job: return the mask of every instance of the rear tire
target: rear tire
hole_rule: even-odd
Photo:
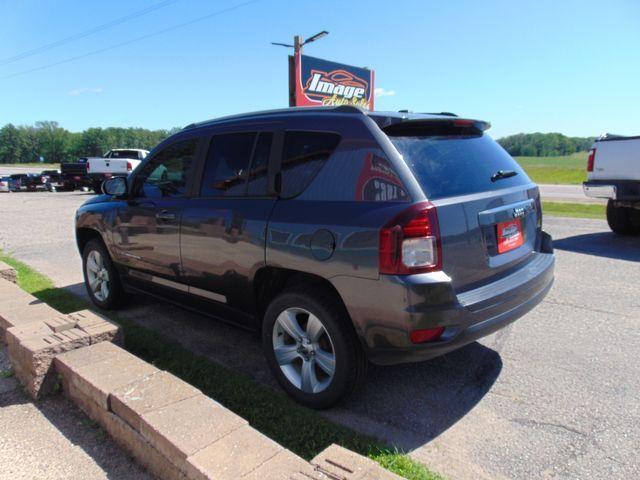
[[[97,239],[91,239],[85,246],[83,252],[83,269],[85,285],[88,294],[93,303],[100,308],[109,310],[114,309],[122,305],[125,300],[125,296],[118,273],[103,242]]]
[[[270,368],[283,389],[299,403],[314,409],[327,408],[347,398],[362,384],[366,374],[367,362],[366,357],[351,325],[351,321],[338,299],[331,293],[321,291],[314,295],[305,293],[314,287],[290,289],[275,298],[269,305],[265,314],[262,329],[263,349]],[[294,325],[301,336],[297,339],[290,335],[291,329],[282,325]]]
[[[621,235],[632,235],[640,233],[640,224],[633,222],[634,209],[627,207],[616,206],[614,200],[609,200],[608,202],[606,211],[607,221],[611,230],[615,233]]]

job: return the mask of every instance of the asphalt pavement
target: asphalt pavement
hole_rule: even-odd
[[[539,184],[540,193],[543,200],[547,201],[558,202],[597,204],[606,204],[606,199],[599,199],[586,197],[583,190],[582,185],[543,184]]]
[[[59,164],[43,164],[43,167],[23,166],[6,166],[0,165],[0,176],[22,173],[39,173],[46,169],[54,169],[59,168]]]
[[[506,329],[441,358],[418,364],[371,368],[365,388],[345,405],[324,413],[332,419],[360,431],[374,435],[409,452],[414,457],[453,479],[502,478],[528,479],[533,478],[639,478],[640,412],[640,334],[637,327],[640,309],[640,238],[621,238],[610,233],[604,220],[569,219],[546,216],[544,228],[554,236],[557,256],[556,283],[548,296],[537,308]],[[73,211],[89,194],[69,193],[0,194],[3,227],[0,231],[0,247],[54,279],[55,283],[84,296],[80,259],[73,240]],[[265,364],[257,336],[179,308],[139,298],[121,314],[177,340],[195,352],[249,375],[262,383],[278,389]]]

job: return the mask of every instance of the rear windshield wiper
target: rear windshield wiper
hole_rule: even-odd
[[[491,181],[494,182],[501,179],[512,177],[518,174],[518,172],[511,170],[499,170],[491,176]]]

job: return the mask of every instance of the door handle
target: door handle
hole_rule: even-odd
[[[176,215],[166,210],[163,210],[156,214],[156,219],[164,221],[169,221],[174,220],[176,219]]]

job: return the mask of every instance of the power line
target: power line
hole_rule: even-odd
[[[0,79],[7,79],[26,74],[50,68],[111,50],[153,37],[162,34],[212,18],[260,1],[261,0],[252,0],[230,7],[196,18],[192,20],[168,27],[130,40],[115,44],[77,56],[72,57],[56,62],[4,76],[0,77]]]
[[[0,66],[6,65],[28,57],[80,39],[121,24],[177,2],[179,0],[165,0],[165,1],[152,5],[146,8],[118,18],[108,22],[51,43],[40,46],[5,59],[0,59]]]

